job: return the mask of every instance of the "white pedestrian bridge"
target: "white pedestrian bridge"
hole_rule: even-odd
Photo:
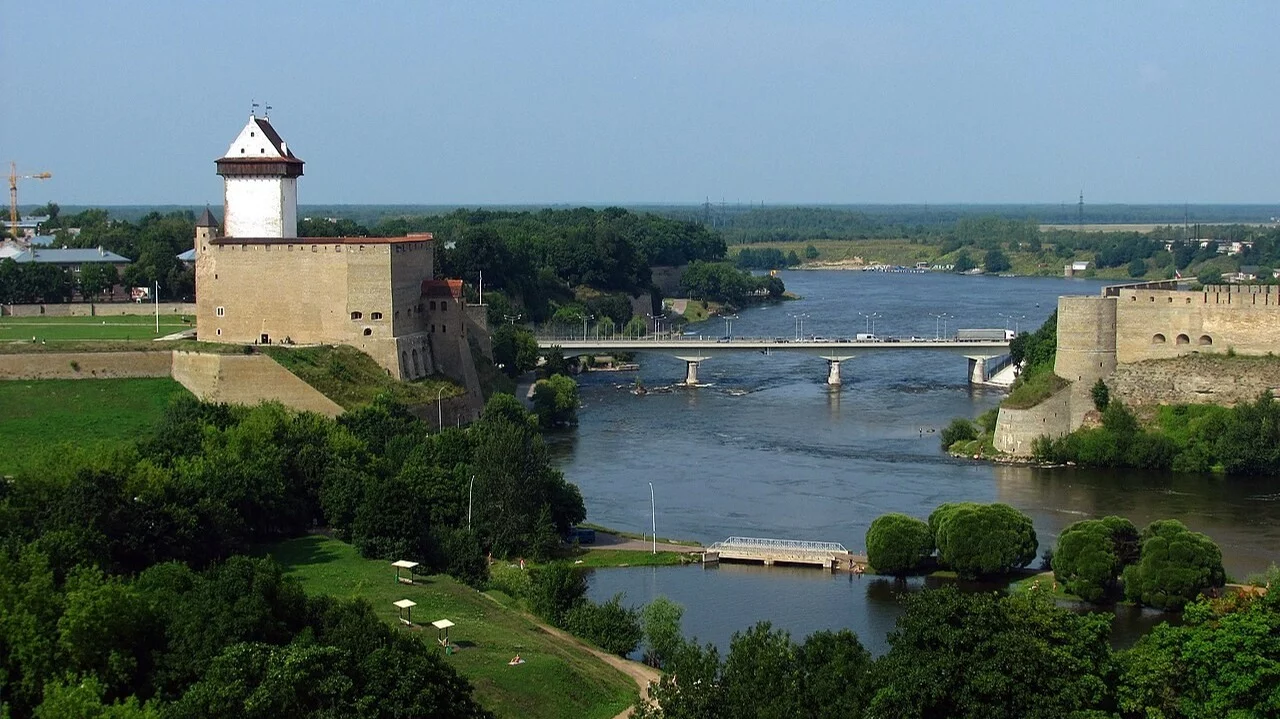
[[[652,335],[644,337],[611,336],[603,337],[563,336],[538,336],[539,348],[544,351],[557,346],[566,356],[574,356],[623,352],[654,352],[666,354],[687,362],[685,385],[698,385],[698,363],[721,355],[744,352],[758,352],[765,355],[781,352],[808,354],[825,359],[828,364],[827,384],[834,386],[841,385],[840,363],[871,352],[944,352],[964,356],[969,360],[968,377],[971,382],[981,383],[1009,364],[1007,340],[975,340],[952,338],[879,338],[872,340],[801,338],[717,337],[677,335]]]

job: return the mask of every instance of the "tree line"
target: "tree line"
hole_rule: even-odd
[[[119,273],[118,282],[126,287],[153,287],[159,282],[161,298],[189,301],[195,296],[194,270],[183,265],[176,256],[192,248],[194,243],[195,216],[191,211],[149,212],[135,222],[113,218],[107,210],[94,208],[73,214],[62,214],[56,210],[41,226],[43,231],[54,234],[54,247],[83,248],[102,248],[130,259],[131,263]],[[66,299],[44,299],[48,302],[62,301]],[[79,233],[72,233],[71,228],[78,228]]]
[[[0,482],[0,716],[366,716],[481,715],[465,682],[415,643],[401,641],[378,621],[367,604],[305,599],[272,561],[238,558],[255,547],[325,525],[367,557],[413,559],[479,587],[488,581],[487,555],[550,558],[570,525],[585,517],[581,494],[551,464],[533,418],[509,395],[495,395],[473,427],[431,433],[402,406],[386,398],[334,420],[273,405],[245,408],[183,400],[171,406],[154,432],[136,444],[91,457],[37,456],[13,478]],[[120,705],[72,714],[66,707]],[[468,493],[478,500],[468,512]]]

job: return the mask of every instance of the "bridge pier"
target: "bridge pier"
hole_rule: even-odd
[[[840,360],[828,360],[829,371],[828,373],[827,384],[833,387],[837,387],[842,384],[840,372]]]
[[[683,383],[687,386],[696,386],[698,382],[698,377],[697,373],[699,362],[695,360],[686,360],[687,367],[686,372],[686,377]]]

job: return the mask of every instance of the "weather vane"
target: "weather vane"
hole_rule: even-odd
[[[255,100],[251,99],[251,115],[256,116],[256,112],[259,106],[259,105]]]

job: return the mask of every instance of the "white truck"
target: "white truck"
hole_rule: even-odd
[[[1009,341],[1013,339],[1015,335],[1014,331],[1006,329],[1000,329],[958,329],[954,338],[958,341],[984,341],[993,342]]]
[[[879,337],[872,333],[857,333],[855,339],[855,340],[860,342],[869,341],[879,341]]]

